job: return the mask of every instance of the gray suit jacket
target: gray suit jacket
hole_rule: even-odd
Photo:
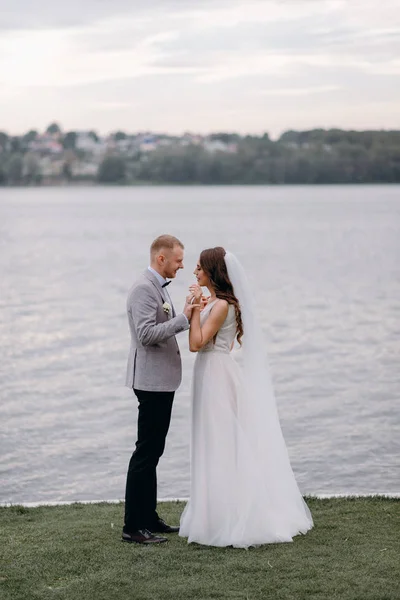
[[[133,285],[128,294],[127,303],[127,311],[131,337],[131,345],[128,360],[126,379],[126,387],[147,391],[174,391],[180,386],[182,373],[180,351],[174,335],[190,327],[184,314],[176,316],[172,306],[169,314],[163,309],[163,304],[168,301],[164,290],[155,276],[147,269],[143,274]]]

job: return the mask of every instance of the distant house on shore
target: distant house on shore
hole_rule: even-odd
[[[205,150],[210,153],[220,152],[227,153],[231,153],[233,154],[237,152],[237,144],[231,143],[227,143],[217,139],[209,140],[211,139],[206,139],[203,144]]]
[[[106,149],[106,144],[102,138],[96,138],[92,132],[86,131],[77,131],[76,134],[75,146],[76,150],[79,150],[96,155],[100,155],[105,153]]]
[[[36,152],[44,154],[61,154],[64,150],[62,143],[57,139],[60,137],[47,133],[42,134],[37,134],[34,140],[30,141],[28,145],[28,149],[33,152]]]

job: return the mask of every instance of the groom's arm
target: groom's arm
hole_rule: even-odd
[[[137,334],[138,338],[142,345],[149,346],[157,344],[189,328],[189,323],[187,318],[183,313],[163,323],[157,323],[157,312],[159,305],[159,300],[148,290],[147,286],[138,286],[132,294],[129,309],[131,312],[133,321]]]

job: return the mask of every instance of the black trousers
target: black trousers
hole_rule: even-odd
[[[130,460],[127,476],[125,500],[125,516],[124,531],[131,532],[145,528],[151,528],[158,518],[156,510],[157,498],[157,483],[156,468],[165,447],[165,442],[170,423],[174,392],[156,392],[144,391],[133,389],[139,401],[138,412],[138,431],[136,447]]]

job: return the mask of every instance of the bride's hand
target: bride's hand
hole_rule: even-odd
[[[185,304],[188,305],[192,305],[194,300],[194,295],[192,293],[187,296],[186,295]]]
[[[202,288],[197,284],[192,284],[189,289],[189,290],[194,297],[196,302],[199,303],[201,300],[203,295],[202,290]]]
[[[205,310],[203,309],[207,306],[208,302],[208,298],[207,297],[203,295],[200,302],[201,304],[201,310]]]
[[[200,303],[196,303],[195,295],[191,294],[186,297],[185,305],[183,311],[183,312],[189,321],[190,321],[192,316],[193,310],[195,308],[200,307]]]

